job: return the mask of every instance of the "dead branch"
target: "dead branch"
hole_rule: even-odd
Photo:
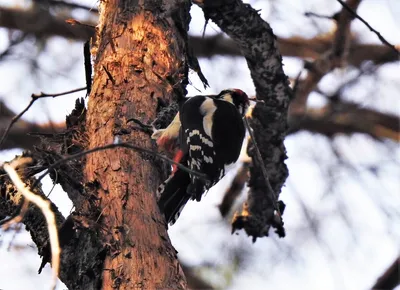
[[[370,31],[371,31],[376,34],[381,42],[392,49],[393,51],[397,53],[398,57],[400,57],[400,53],[396,48],[396,47],[387,41],[380,33],[370,26],[368,22],[367,22],[361,17],[356,13],[355,9],[341,0],[337,0],[352,16],[358,19],[370,29]]]
[[[236,174],[235,177],[231,183],[230,187],[228,189],[225,193],[223,199],[221,203],[218,207],[220,211],[222,217],[226,217],[227,215],[230,211],[235,201],[240,195],[248,179],[249,163],[249,162],[245,161],[242,165]]]
[[[400,257],[398,257],[378,279],[376,283],[372,288],[374,290],[390,290],[396,288],[396,286],[400,285]]]
[[[360,133],[367,134],[376,139],[390,139],[394,141],[400,142],[400,121],[399,117],[386,113],[382,113],[372,109],[367,108],[363,108],[354,103],[340,101],[342,102],[332,102],[325,106],[317,109],[309,109],[304,115],[298,116],[292,115],[289,122],[289,130],[288,134],[292,134],[301,131],[307,131],[324,135],[330,137],[340,134],[348,134]]]
[[[284,56],[296,57],[312,61],[320,57],[330,49],[333,42],[332,33],[323,37],[319,36],[310,39],[299,37],[282,38],[278,36],[277,40],[280,52]],[[357,39],[353,38],[350,40],[347,63],[355,67],[360,67],[361,64],[367,61],[371,61],[376,64],[398,61],[399,57],[392,49],[384,45],[368,44],[357,43]],[[189,40],[194,52],[197,57],[205,57],[209,58],[217,55],[228,56],[242,56],[240,49],[235,44],[233,40],[220,34],[203,38],[195,36],[191,36]]]
[[[281,55],[277,49],[276,40],[271,28],[250,5],[244,4],[240,1],[226,1],[193,1],[203,9],[206,19],[210,19],[218,25],[235,43],[240,49],[247,62],[256,89],[257,99],[264,102],[258,102],[253,111],[250,124],[254,132],[255,139],[260,149],[272,190],[277,198],[288,175],[288,171],[284,162],[286,154],[283,142],[287,127],[287,110],[291,93],[286,76],[283,71]],[[242,211],[243,222],[239,225],[233,221],[233,229],[244,228],[248,235],[252,235],[254,239],[268,235],[269,226],[273,223],[275,209],[274,205],[277,201],[266,185],[264,177],[261,170],[262,164],[256,161],[254,146],[250,145],[248,149],[248,154],[252,159],[253,164],[250,169],[251,174],[249,185],[251,189],[248,200],[249,212]],[[257,205],[264,204],[263,208]]]
[[[37,9],[25,10],[10,8],[0,8],[0,26],[9,29],[17,29],[29,34],[40,36],[54,36],[56,35],[67,38],[78,39],[85,41],[89,39],[94,33],[94,28],[90,26],[73,26],[65,22],[69,17],[62,18],[53,16],[47,11]]]
[[[29,134],[34,132],[40,135],[47,135],[56,133],[65,130],[65,122],[55,123],[38,124],[20,119],[11,127],[2,145],[1,149],[3,150],[15,148],[29,149],[33,149],[33,146],[39,145],[40,139],[36,136]],[[9,126],[16,114],[7,107],[7,105],[0,101],[0,135],[4,135],[4,133]]]
[[[56,229],[62,225],[65,219],[54,204],[46,198],[39,185],[33,191],[26,188],[31,188],[36,178],[28,178],[27,176],[31,175],[31,170],[32,166],[26,166],[27,159],[32,160],[31,155],[25,154],[22,156],[17,156],[14,160],[0,168],[0,216],[4,217],[9,216],[17,216],[16,214],[20,210],[21,206],[25,199],[36,201],[40,198],[39,203],[45,204],[48,211],[52,211],[53,219],[51,222],[54,226],[51,233],[54,239],[54,227]],[[49,235],[48,224],[44,215],[50,213],[43,213],[41,209],[31,202],[23,216],[21,221],[30,233],[33,241],[37,247],[39,254],[44,260],[48,261]],[[62,268],[60,275],[62,279],[66,277],[64,270]]]
[[[24,110],[19,113],[19,114],[12,118],[8,126],[5,130],[0,141],[0,150],[2,147],[2,145],[12,127],[29,109],[34,103],[38,99],[50,97],[54,98],[59,96],[63,96],[69,94],[77,92],[84,90],[86,90],[86,87],[82,88],[80,88],[60,93],[54,94],[49,94],[41,92],[40,94],[32,94],[31,96],[31,100],[30,102]]]
[[[335,68],[343,66],[344,61],[348,59],[348,54],[350,43],[350,24],[353,19],[351,14],[344,8],[343,8],[338,15],[337,28],[333,41],[331,49],[323,54],[311,63],[307,63],[305,67],[308,69],[307,77],[299,83],[294,100],[291,102],[289,111],[291,116],[297,114],[301,115],[305,113],[307,108],[306,107],[307,101],[310,94],[316,87],[320,80],[329,72]],[[347,4],[354,10],[356,10],[362,0],[347,0]]]
[[[53,16],[47,12],[43,11],[35,11],[16,9],[0,8],[0,26],[12,29],[17,29],[27,34],[32,34],[38,36],[59,36],[78,40],[85,41],[94,35],[94,27],[98,24],[95,22],[91,22],[84,25],[75,26],[65,23],[63,19]],[[298,58],[314,60],[318,58],[332,47],[332,34],[327,37],[322,37],[318,36],[310,39],[299,37],[282,38],[278,37],[277,40],[281,54],[285,56],[300,57]],[[377,64],[382,63],[397,61],[399,60],[398,53],[386,45],[364,44],[357,43],[357,39],[352,39],[349,46],[349,52],[348,63],[358,68],[364,61],[372,61]],[[190,45],[193,49],[194,54],[198,57],[211,57],[216,55],[233,56],[242,56],[240,49],[232,39],[219,35],[202,38],[204,37],[190,36],[189,41]],[[32,23],[33,19],[39,19],[39,16],[45,24],[40,27],[25,24]],[[65,20],[73,17],[68,15]]]
[[[38,207],[39,207],[46,219],[51,249],[53,276],[53,281],[51,285],[51,289],[55,289],[59,272],[60,266],[60,252],[61,252],[59,244],[58,234],[55,215],[51,208],[51,202],[47,200],[42,198],[29,190],[21,179],[16,170],[17,167],[22,167],[27,164],[32,162],[32,158],[23,158],[12,161],[10,164],[4,164],[3,168],[9,176],[12,181],[18,190],[23,196],[27,200],[33,203]]]

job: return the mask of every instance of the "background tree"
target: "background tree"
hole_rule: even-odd
[[[294,58],[284,58],[286,73],[291,77],[295,93],[289,116],[289,136],[286,142],[290,158],[288,162],[291,176],[282,197],[288,206],[285,215],[288,237],[283,240],[258,240],[254,246],[248,246],[248,240],[240,237],[228,237],[225,220],[220,220],[210,203],[218,203],[223,198],[221,188],[212,190],[201,204],[189,205],[177,225],[170,230],[172,241],[185,263],[187,272],[199,272],[216,286],[225,287],[230,283],[235,288],[246,282],[245,275],[265,281],[265,267],[287,269],[287,263],[299,271],[299,260],[306,264],[315,259],[315,246],[327,257],[336,285],[328,279],[324,286],[342,287],[352,285],[343,271],[342,257],[348,250],[356,248],[366,261],[376,260],[374,253],[365,249],[379,245],[383,255],[396,259],[396,245],[399,240],[399,232],[393,227],[399,219],[398,180],[398,153],[399,127],[397,94],[399,81],[394,69],[398,64],[398,53],[389,45],[383,43],[357,19],[352,27],[353,15],[339,4],[325,1],[323,7],[311,2],[300,8],[283,1],[279,3],[250,3],[256,8],[264,8],[260,15],[270,22],[278,37],[279,49],[282,54]],[[25,11],[2,7],[0,25],[8,29],[9,44],[2,52],[3,67],[7,67],[7,75],[14,70],[19,72],[13,79],[23,76],[23,87],[14,82],[3,88],[4,101],[7,106],[2,107],[1,126],[7,126],[14,113],[21,111],[24,105],[18,108],[10,96],[10,88],[19,86],[18,95],[29,95],[40,88],[47,92],[52,91],[55,82],[49,83],[42,71],[49,70],[49,74],[62,73],[75,81],[56,78],[57,90],[64,91],[69,81],[73,88],[81,86],[83,78],[81,43],[67,55],[63,50],[62,40],[51,37],[56,35],[81,41],[93,34],[93,27],[81,25],[72,26],[64,22],[64,18],[73,18],[90,25],[97,24],[96,11],[84,13],[86,7],[64,2],[35,3]],[[191,35],[190,42],[197,57],[213,57],[199,61],[205,76],[209,79],[213,93],[227,87],[236,87],[239,79],[242,89],[249,93],[254,92],[253,85],[244,79],[248,74],[244,64],[240,59],[241,52],[231,39],[215,33],[216,25],[209,24],[206,37]],[[32,148],[37,139],[25,134],[32,131],[47,133],[64,128],[64,123],[43,124],[44,118],[38,120],[40,113],[32,109],[14,126],[4,144],[8,148]],[[370,0],[345,2],[392,43],[394,34],[372,21],[367,7],[374,7]],[[109,86],[118,81],[112,72],[113,66],[106,66],[96,74]],[[371,266],[364,271],[371,277],[353,285],[372,286],[380,273]],[[55,105],[63,100],[51,100],[52,108],[49,113],[41,114],[57,121]],[[205,240],[204,231],[208,237],[204,252],[192,245]],[[36,78],[28,78],[22,73],[28,66]],[[215,55],[236,56],[229,62]],[[118,154],[136,154],[118,148]],[[389,7],[381,3],[376,6],[383,11]],[[78,147],[88,143],[85,139],[79,139]],[[387,3],[395,12],[396,4],[392,1]],[[329,19],[317,19],[316,11]],[[263,257],[264,264],[260,266],[256,256]],[[270,274],[269,279],[272,284],[277,274]],[[353,264],[361,264],[352,254]],[[212,219],[201,213],[205,208]],[[393,262],[388,260],[381,272]],[[247,45],[253,47],[250,34]],[[196,81],[196,75],[191,75],[189,80]],[[56,54],[56,63],[49,61]],[[200,28],[191,31],[202,34]],[[207,224],[207,230],[203,230],[201,224]],[[125,165],[111,164],[111,168]],[[219,25],[218,18],[210,17]],[[314,12],[303,16],[302,12]],[[45,84],[33,84],[34,80]],[[298,279],[290,275],[292,282]],[[134,132],[139,136],[144,133]]]

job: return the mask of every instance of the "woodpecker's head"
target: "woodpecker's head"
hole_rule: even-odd
[[[218,98],[220,98],[226,101],[233,103],[236,107],[242,116],[244,116],[250,104],[249,99],[246,93],[239,89],[228,89],[221,91],[218,96]]]

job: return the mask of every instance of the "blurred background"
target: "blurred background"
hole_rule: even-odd
[[[377,281],[400,256],[400,91],[400,63],[397,55],[358,19],[351,22],[349,51],[342,66],[325,74],[307,96],[306,113],[301,121],[292,123],[285,143],[289,158],[286,162],[290,175],[280,196],[287,206],[283,217],[287,236],[281,240],[272,231],[270,237],[259,239],[254,244],[242,231],[231,235],[230,222],[234,211],[239,209],[246,196],[246,187],[228,215],[222,219],[218,206],[236,173],[233,169],[219,184],[210,190],[200,203],[190,202],[175,225],[168,231],[188,276],[199,277],[205,289],[372,289]],[[96,1],[14,0],[0,0],[0,134],[7,127],[14,114],[22,111],[30,101],[32,93],[58,93],[86,86],[83,53],[84,34],[64,32],[65,19],[75,19],[83,24],[96,25],[98,14]],[[278,40],[286,73],[293,84],[305,81],[311,72],[307,69],[330,48],[337,27],[332,17],[343,7],[335,0],[265,0],[261,1],[248,1],[271,26]],[[191,43],[211,88],[204,89],[196,73],[190,72],[189,95],[215,93],[230,87],[239,88],[254,97],[255,91],[245,60],[232,42],[210,21],[206,27],[202,10],[193,4],[191,11],[192,19],[190,29]],[[36,274],[41,262],[35,246],[22,226],[0,234],[0,289],[49,289],[51,273],[48,264],[41,275]],[[85,92],[38,100],[16,125],[0,152],[0,161],[7,161],[34,145],[34,141],[23,135],[30,131],[51,132],[64,128],[65,117],[73,109],[76,97],[85,97]],[[400,0],[362,0],[356,12],[394,46],[400,44]],[[72,204],[59,186],[54,187],[50,179],[45,179],[42,186],[66,217],[72,209]],[[58,289],[67,288],[60,282]]]

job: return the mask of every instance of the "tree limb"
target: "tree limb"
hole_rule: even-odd
[[[315,88],[319,82],[324,76],[335,68],[342,66],[345,60],[347,60],[350,38],[350,24],[353,19],[351,14],[344,7],[338,15],[337,29],[333,39],[332,48],[311,63],[306,64],[308,72],[307,76],[304,80],[300,81],[297,87],[295,99],[290,103],[290,114],[293,115],[297,114],[301,115],[306,112],[306,106],[309,95]],[[356,10],[362,0],[347,0],[347,5]]]
[[[332,46],[332,35],[323,37],[319,36],[310,39],[299,37],[282,38],[278,36],[277,40],[280,52],[283,56],[296,57],[304,59],[315,60],[322,54],[328,51]],[[377,64],[398,61],[399,59],[396,53],[388,47],[383,45],[367,44],[357,43],[357,39],[352,39],[350,43],[348,59],[348,63],[358,68],[364,61],[371,61]],[[191,36],[189,40],[197,57],[212,57],[217,55],[228,56],[242,56],[240,49],[235,44],[233,40],[222,35],[216,35],[203,38],[204,37]]]
[[[396,53],[397,53],[397,56],[400,57],[400,53],[396,48],[395,46],[390,43],[377,31],[367,22],[354,11],[356,10],[351,7],[351,2],[349,5],[344,2],[341,0],[337,0],[353,17],[358,19],[359,20],[368,27],[368,29],[377,35],[377,36],[381,42],[390,48]]]
[[[203,9],[206,19],[211,19],[227,34],[232,38],[246,59],[256,90],[257,98],[264,102],[258,102],[253,111],[250,124],[254,131],[256,141],[260,149],[272,188],[274,192],[269,191],[262,173],[261,168],[255,157],[254,147],[250,144],[248,152],[253,162],[250,170],[251,174],[249,185],[251,189],[246,208],[241,215],[237,215],[233,222],[233,230],[244,228],[248,235],[253,236],[253,240],[267,235],[274,218],[275,206],[274,194],[279,194],[288,174],[287,168],[284,162],[286,154],[283,142],[287,126],[287,110],[291,91],[288,85],[287,78],[282,69],[282,58],[276,47],[276,40],[271,28],[250,5],[244,4],[240,1],[227,0],[225,1],[194,1]]]
[[[52,15],[47,11],[41,10],[26,10],[5,8],[0,7],[0,26],[11,29],[17,29],[29,34],[33,34],[37,36],[58,36],[86,41],[94,34],[94,27],[83,25],[71,25],[64,21],[68,19],[66,18],[57,17]]]
[[[84,41],[93,36],[97,22],[91,22],[86,25],[72,25],[64,21],[68,18],[61,19],[45,11],[24,10],[20,9],[0,8],[0,26],[11,29],[17,29],[22,31],[27,34],[33,34],[37,36],[59,36]],[[296,57],[306,59],[315,60],[332,47],[332,35],[327,36],[318,36],[310,39],[294,36],[296,37],[284,38],[278,37],[277,40],[281,54],[285,56]],[[357,39],[351,39],[349,48],[348,63],[358,68],[365,61],[372,61],[377,64],[398,61],[399,57],[391,48],[384,45],[366,44],[357,43]],[[198,57],[211,57],[216,55],[233,56],[242,56],[240,48],[235,43],[232,39],[219,35],[204,37],[190,36],[189,41],[194,53]],[[29,24],[33,21],[36,22],[39,17],[44,20],[42,26],[33,26]]]
[[[2,217],[15,215],[19,210],[23,202],[25,193],[21,192],[21,185],[26,189],[30,187],[36,180],[35,178],[27,178],[31,170],[31,168],[19,163],[23,160],[30,156],[28,154],[23,156],[17,156],[10,164],[12,165],[4,165],[4,168],[0,168],[0,215]],[[22,218],[22,222],[30,233],[33,241],[37,247],[39,255],[46,259],[48,255],[49,239],[49,234],[45,216],[41,209],[35,204],[30,204],[23,217]],[[61,226],[65,219],[54,204],[48,199],[39,186],[32,190],[31,194],[33,199],[39,199],[48,204],[48,208],[54,216],[54,226],[58,228]],[[16,182],[16,170],[24,180],[25,186]],[[62,269],[61,268],[60,277],[61,279],[65,277]],[[58,246],[58,238],[57,240],[57,248]]]
[[[17,167],[25,166],[33,161],[32,158],[27,157],[15,160],[8,164],[8,163],[3,165],[3,168],[6,172],[17,189],[19,194],[21,194],[24,199],[34,204],[40,209],[46,220],[47,227],[49,236],[49,240],[51,251],[51,257],[53,273],[53,280],[51,285],[51,289],[55,289],[60,268],[60,245],[58,236],[58,232],[56,222],[56,216],[52,209],[52,202],[32,192],[24,183],[21,178],[18,174],[16,170]],[[23,204],[24,208],[24,215],[28,206],[26,202]]]
[[[372,288],[374,290],[390,290],[396,288],[397,285],[400,285],[400,257],[398,257],[389,267],[378,279],[376,283]]]
[[[82,88],[76,89],[61,93],[53,94],[49,94],[41,92],[40,94],[32,94],[31,96],[31,100],[24,110],[22,111],[17,115],[13,117],[4,131],[0,140],[0,150],[2,147],[2,145],[8,134],[13,126],[29,109],[34,103],[37,100],[41,98],[45,98],[50,97],[54,98],[56,97],[65,95],[81,91],[86,89],[86,87]],[[6,113],[10,113],[10,110],[7,110]]]
[[[290,118],[289,125],[289,130],[288,134],[292,134],[301,131],[307,131],[321,134],[330,137],[339,134],[347,134],[362,133],[367,134],[376,139],[390,139],[394,141],[400,142],[400,120],[398,116],[392,115],[387,113],[383,113],[367,108],[363,108],[354,103],[346,102],[333,102],[319,109],[308,109],[304,115],[294,115]]]

